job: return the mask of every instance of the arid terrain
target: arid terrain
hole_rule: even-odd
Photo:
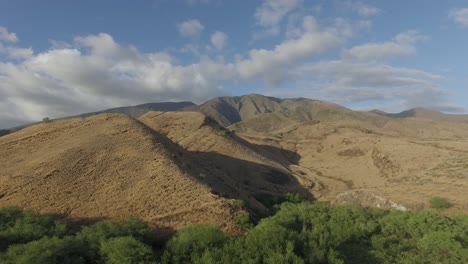
[[[359,204],[366,206],[415,210],[428,209],[430,197],[444,197],[453,205],[445,213],[468,213],[468,118],[420,109],[399,114],[390,114],[379,111],[358,112],[330,103],[307,99],[280,99],[256,95],[238,97],[222,97],[213,99],[199,106],[183,103],[180,108],[158,109],[139,108],[131,117],[121,113],[98,113],[33,125],[0,137],[0,207],[15,206],[34,210],[40,213],[64,215],[70,219],[91,219],[123,218],[134,214],[153,226],[176,228],[192,223],[210,223],[232,232],[238,231],[235,219],[244,209],[240,202],[247,204],[253,217],[268,214],[268,206],[286,193],[299,193],[304,199],[329,201],[340,204]]]

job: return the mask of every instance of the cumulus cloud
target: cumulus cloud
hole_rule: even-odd
[[[335,28],[327,30],[320,30],[314,17],[308,16],[303,19],[302,31],[299,37],[293,39],[289,39],[278,45],[273,50],[259,49],[254,49],[250,51],[248,57],[237,62],[237,67],[241,78],[249,80],[260,78],[264,80],[271,85],[277,84],[285,79],[288,72],[288,67],[302,60],[309,58],[314,55],[320,54],[338,46],[342,41],[340,33]]]
[[[363,16],[364,17],[374,16],[380,13],[381,11],[379,8],[368,5],[361,2],[357,2],[356,4],[355,2],[355,8],[359,15]]]
[[[16,59],[25,59],[30,57],[33,55],[33,51],[32,48],[20,48],[12,46],[4,46],[1,42],[0,45],[0,53],[3,54],[7,55],[9,58]]]
[[[468,8],[457,8],[449,11],[449,17],[455,21],[455,22],[464,27],[468,27]]]
[[[0,41],[9,42],[17,42],[18,40],[17,35],[15,33],[9,32],[7,28],[0,26]]]
[[[201,53],[198,61],[180,65],[177,59],[167,52],[144,53],[132,46],[121,45],[111,35],[104,33],[76,37],[71,43],[53,41],[50,49],[39,53],[26,51],[15,60],[0,62],[0,129],[22,122],[38,121],[45,116],[53,118],[125,105],[130,105],[147,102],[176,101],[190,100],[199,103],[212,97],[228,93],[223,88],[223,84],[264,81],[270,88],[269,95],[278,90],[279,84],[295,85],[299,82],[306,83],[312,93],[305,93],[303,89],[297,96],[318,97],[340,103],[372,101],[385,102],[389,100],[400,102],[400,109],[419,106],[455,111],[462,109],[448,102],[444,91],[437,83],[441,76],[418,70],[393,67],[382,62],[384,58],[409,54],[414,51],[414,46],[422,38],[417,32],[406,32],[398,35],[388,42],[359,45],[344,52],[341,60],[313,62],[317,56],[341,47],[351,37],[356,26],[345,20],[337,20],[327,27],[319,26],[314,17],[306,16],[290,36],[270,49],[253,48],[244,55],[240,54],[231,61],[223,56],[213,59]],[[212,46],[220,50],[225,46],[227,37],[221,31],[211,35]],[[395,50],[394,45],[405,47],[410,51]],[[2,43],[3,49],[15,47]],[[10,49],[8,55],[15,53]]]
[[[339,7],[344,11],[349,11],[356,12],[359,16],[364,17],[369,17],[374,16],[380,13],[381,13],[381,9],[378,8],[359,1],[342,1],[344,2],[339,2],[338,8]]]
[[[323,98],[343,104],[371,101],[390,102],[397,102],[394,106],[396,110],[407,109],[421,106],[443,111],[458,112],[465,111],[462,107],[448,102],[446,93],[437,83],[441,76],[418,70],[396,67],[380,63],[375,63],[340,60],[336,60],[304,65],[298,68],[296,72],[297,77],[307,81],[308,76],[314,76],[313,82],[316,88],[316,92],[320,94]]]
[[[376,61],[393,57],[410,55],[416,52],[415,44],[419,41],[426,38],[419,33],[415,31],[410,31],[398,34],[395,38],[390,41],[379,43],[368,43],[361,45],[356,46],[342,52],[343,57],[349,59],[353,59],[363,61]]]
[[[266,30],[263,34],[270,35],[278,35],[280,31],[279,26],[280,23],[285,16],[300,5],[302,2],[302,0],[264,0],[262,4],[258,7],[255,14],[255,18],[257,25],[261,27]]]
[[[204,30],[204,26],[197,20],[195,19],[191,19],[186,21],[185,21],[178,24],[177,27],[179,31],[180,34],[185,37],[190,37],[197,36]]]
[[[4,107],[8,106],[8,113],[15,113],[15,117],[9,116],[8,120],[17,120],[30,121],[39,120],[44,116],[57,117],[64,116],[111,107],[153,101],[169,101],[192,100],[200,102],[210,97],[222,94],[222,90],[217,83],[218,79],[226,75],[225,70],[228,66],[219,67],[210,61],[185,66],[176,64],[170,55],[165,53],[143,53],[132,47],[125,47],[117,43],[109,34],[100,34],[76,38],[72,48],[52,49],[38,54],[17,63],[0,63],[0,105]]]
[[[228,36],[223,32],[217,31],[211,35],[211,39],[210,39],[213,46],[218,50],[222,50],[225,46],[227,42],[228,38]]]

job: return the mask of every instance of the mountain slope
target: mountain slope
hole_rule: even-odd
[[[310,197],[309,191],[298,183],[288,166],[296,161],[297,157],[294,153],[279,148],[274,150],[251,144],[235,135],[212,119],[198,112],[149,112],[138,119],[148,126],[160,132],[185,149],[193,153],[204,162],[203,165],[217,168],[228,176],[222,180],[240,189],[248,191],[255,199],[248,198],[249,204],[254,205],[258,203],[257,208],[261,210],[261,204],[268,206],[264,201],[266,196],[273,200],[288,192],[299,193],[304,197]]]
[[[234,219],[237,210],[232,201],[212,193],[223,193],[232,197],[244,197],[238,191],[216,179],[223,177],[223,173],[212,168],[199,166],[198,160],[164,136],[150,129],[139,122],[121,114],[103,114],[83,119],[71,119],[33,126],[0,138],[0,187],[0,206],[16,206],[35,210],[41,213],[63,214],[71,218],[122,218],[134,215],[141,218],[152,225],[176,228],[191,223],[210,223],[231,231],[236,230]],[[209,186],[208,179],[217,182],[217,186]]]
[[[280,105],[281,100],[276,98],[263,96],[264,95],[251,94],[251,95],[228,97],[220,97],[214,98],[198,106],[189,107],[183,110],[192,111],[198,111],[212,118],[222,125],[227,126],[249,118],[255,115],[263,113],[277,112],[287,110]]]
[[[219,97],[208,101],[198,106],[189,107],[183,110],[190,111],[199,111],[212,118],[225,127],[233,125],[231,129],[242,131],[249,131],[266,132],[281,129],[294,124],[313,121],[354,120],[368,120],[375,119],[374,115],[360,112],[356,112],[336,104],[317,100],[302,98],[282,99],[255,94],[231,97]]]
[[[459,122],[468,123],[468,115],[463,115],[447,114],[440,112],[432,110],[419,107],[420,108],[416,108],[400,112],[401,113],[387,113],[383,111],[378,110],[374,110],[370,111],[370,112],[384,116],[394,118],[420,118],[427,119],[435,121],[440,121]]]
[[[84,117],[91,116],[103,113],[121,113],[136,118],[150,111],[176,111],[188,107],[195,106],[195,104],[191,102],[162,102],[158,103],[149,103],[132,106],[128,106],[108,109],[96,112],[87,113],[78,115],[72,117]]]

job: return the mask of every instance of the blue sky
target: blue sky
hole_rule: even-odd
[[[38,120],[45,116],[53,118],[118,106],[163,101],[192,101],[200,103],[215,96],[258,93],[280,97],[305,97],[331,101],[354,109],[365,110],[375,108],[396,112],[420,106],[451,113],[466,113],[468,108],[467,76],[468,62],[468,1],[426,1],[422,0],[402,1],[362,1],[342,0],[320,1],[291,0],[249,1],[208,0],[86,1],[58,0],[50,1],[0,0],[0,128]]]

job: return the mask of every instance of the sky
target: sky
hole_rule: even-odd
[[[201,103],[213,97],[256,93],[283,98],[303,97],[329,101],[357,110],[379,109],[390,112],[397,112],[416,107],[424,107],[449,113],[468,113],[468,1],[386,0],[363,1],[345,0],[144,0],[128,1],[106,0],[46,0],[42,1],[0,0],[0,129],[40,120],[44,117],[56,118],[114,107],[166,101],[190,101]]]

